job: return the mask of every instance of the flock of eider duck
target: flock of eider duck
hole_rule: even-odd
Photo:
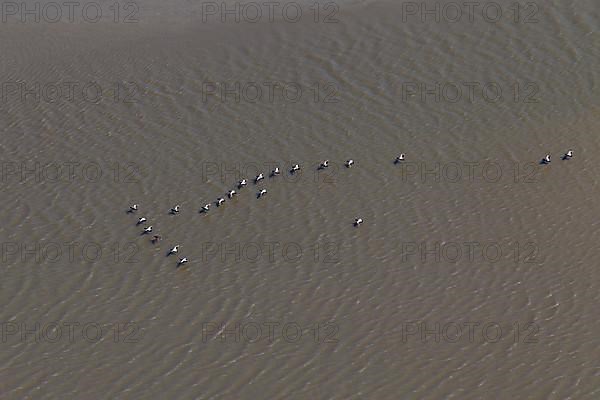
[[[176,205],[169,210],[169,214],[176,215],[181,211],[180,205]],[[244,188],[248,183],[247,179],[241,179],[236,186],[238,190]],[[317,169],[322,170],[329,167],[329,160],[323,160]],[[139,209],[139,204],[134,204],[129,207],[128,213],[136,213]],[[201,213],[208,213],[212,203],[208,203],[199,209]],[[153,232],[153,226],[149,225],[143,229],[142,235],[146,235]],[[544,158],[539,162],[542,164],[547,164],[551,162],[551,158],[550,154],[546,154]],[[573,151],[569,150],[563,155],[562,160],[567,160],[573,157]],[[168,256],[173,255],[178,253],[180,245],[176,245],[169,251]],[[264,179],[264,173],[259,173],[254,179],[255,186],[260,181]],[[405,160],[405,154],[403,153],[395,159],[394,164],[398,164]],[[299,165],[295,164],[290,168],[289,173],[293,174],[301,169]],[[271,172],[270,177],[275,177],[281,174],[281,170],[277,167]],[[224,197],[219,197],[214,203],[218,207],[222,206],[225,201]],[[181,257],[178,261],[177,265],[178,267],[188,262],[188,257]],[[230,200],[237,194],[236,190],[232,189],[227,192],[227,196]],[[140,217],[136,225],[144,225],[149,221],[144,217]],[[363,223],[363,218],[355,218],[353,226],[357,227]],[[260,198],[267,194],[267,189],[261,189],[257,194],[257,198]],[[163,238],[159,235],[155,234],[152,239],[152,243],[156,243]],[[343,164],[348,168],[354,166],[354,161],[350,159]]]

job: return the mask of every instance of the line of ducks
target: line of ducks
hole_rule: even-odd
[[[169,214],[174,215],[178,214],[181,209],[181,205],[176,205],[169,210]],[[394,164],[398,164],[405,160],[406,154],[402,153],[394,159]],[[573,150],[569,150],[563,155],[562,160],[567,160],[572,158],[574,154]],[[319,164],[317,169],[322,170],[329,167],[329,160],[325,160]],[[237,185],[238,191],[248,184],[247,179],[241,179]],[[173,255],[178,253],[180,245],[176,245],[168,252],[168,256]],[[294,164],[289,171],[292,175],[301,169],[300,165]],[[207,213],[210,209],[212,203],[208,203],[201,208],[200,213]],[[139,210],[139,204],[134,204],[130,206],[128,213],[133,213]],[[153,233],[153,226],[151,225],[143,229],[142,235]],[[542,164],[547,164],[551,162],[551,154],[547,154],[541,161]],[[254,179],[254,185],[265,178],[263,173],[259,173]],[[275,177],[281,174],[280,170],[277,166],[270,174],[270,177]],[[227,197],[230,199],[237,195],[236,190],[232,189],[227,192]],[[179,266],[188,262],[188,257],[181,257],[176,265]],[[357,227],[363,223],[363,218],[355,218],[353,226]],[[219,197],[215,203],[218,208],[225,202],[225,198]],[[257,194],[257,198],[261,198],[267,193],[267,189],[261,189]],[[354,166],[354,160],[350,159],[343,164],[348,168]],[[152,239],[152,243],[156,243],[163,238],[159,235],[154,235]],[[144,216],[138,219],[137,225],[145,224],[147,220]]]
[[[181,210],[181,205],[176,205],[169,210],[169,214],[174,215],[178,214]],[[322,170],[329,167],[329,160],[323,160],[317,169]],[[248,184],[247,179],[241,179],[237,185],[238,191]],[[275,177],[281,174],[279,167],[275,167],[268,176]],[[167,256],[173,255],[178,253],[180,245],[176,245],[168,252]],[[298,164],[294,164],[289,171],[291,175],[302,169]],[[139,210],[139,204],[134,204],[130,206],[128,213],[134,213]],[[146,235],[153,232],[153,226],[151,225],[143,229],[142,235]],[[254,185],[264,179],[264,174],[260,172],[254,179]],[[200,213],[207,213],[210,209],[212,203],[208,203],[201,208]],[[397,164],[406,159],[403,153],[396,157],[394,163]],[[237,193],[233,188],[227,192],[227,198],[232,199]],[[181,257],[177,264],[178,267],[188,262],[188,257]],[[363,218],[355,218],[353,226],[357,227],[363,223]],[[218,208],[225,202],[225,198],[219,197],[215,203]],[[257,194],[257,198],[261,198],[267,193],[267,189],[261,189]],[[350,159],[343,164],[350,169],[354,164],[354,160]],[[140,217],[136,225],[141,225],[147,223],[147,218]],[[159,235],[154,235],[152,241],[153,245],[163,238]]]
[[[174,215],[179,213],[181,209],[181,205],[177,205],[172,208],[169,211],[170,214]],[[180,245],[176,245],[168,252],[167,256],[173,255],[178,253]],[[139,204],[134,204],[130,206],[128,213],[134,213],[139,210]],[[153,230],[153,226],[151,225],[142,230],[142,235],[150,234]],[[188,262],[187,257],[183,257],[178,260],[177,267]],[[140,217],[136,225],[141,225],[147,223],[147,218],[144,217]],[[152,239],[152,243],[155,244],[163,238],[159,235],[154,235]]]
[[[574,154],[573,150],[568,150],[562,157],[561,159],[564,160],[568,160],[572,158]],[[541,164],[547,164],[551,162],[551,158],[550,154],[546,154],[546,156],[541,160]]]
[[[248,185],[248,179],[241,179],[237,185],[238,191]],[[255,185],[266,178],[263,173],[259,173],[254,179],[253,181]],[[300,164],[294,164],[288,172],[292,175],[301,169]],[[275,167],[268,176],[273,178],[281,174],[279,167]],[[329,160],[325,160],[319,164],[318,170],[322,170],[329,167]],[[205,213],[209,212],[212,203],[208,203],[201,208],[200,212]],[[232,189],[227,192],[227,197],[231,199],[238,194],[235,189]],[[219,197],[215,203],[218,208],[225,202],[225,198]],[[261,189],[257,194],[257,198],[260,198],[267,194],[267,189]],[[343,164],[348,168],[352,167],[354,164],[354,160],[350,159]],[[396,158],[396,163],[404,159],[404,154],[402,154]]]

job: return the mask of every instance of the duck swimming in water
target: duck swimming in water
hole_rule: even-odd
[[[405,160],[405,155],[406,154],[402,153],[398,156],[397,156],[394,162],[396,164],[397,164]]]
[[[257,198],[259,198],[263,196],[267,193],[267,190],[266,189],[262,189],[257,195]]]
[[[245,179],[243,179],[239,181],[238,185],[238,189],[240,189],[247,185],[247,180]]]
[[[363,223],[363,219],[361,218],[356,218],[354,224],[355,227],[357,227],[361,224]]]
[[[572,150],[568,150],[563,156],[563,160],[567,160],[573,157],[574,154]]]
[[[291,168],[290,173],[292,174],[297,171],[300,170],[300,166],[297,164],[296,164]]]
[[[138,219],[137,225],[139,225],[144,223],[148,220],[144,217],[142,217]]]
[[[324,160],[320,165],[318,169],[322,170],[323,169],[328,168],[329,164],[329,160]]]
[[[180,212],[180,207],[181,206],[178,205],[174,206],[174,207],[170,209],[170,214],[176,214]]]
[[[350,159],[346,161],[345,166],[348,168],[352,167],[352,166],[354,163],[355,162],[351,159]]]
[[[188,259],[185,257],[181,258],[180,259],[178,262],[177,266],[179,266],[188,262]]]

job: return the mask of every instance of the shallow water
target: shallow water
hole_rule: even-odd
[[[273,21],[220,23],[219,14],[204,16],[200,2],[139,3],[138,23],[113,23],[109,16],[99,22],[19,23],[11,16],[0,26],[3,80],[0,124],[4,210],[0,291],[2,331],[0,390],[4,398],[154,398],[245,399],[480,398],[597,398],[598,390],[595,271],[598,205],[594,202],[598,171],[592,156],[598,149],[598,10],[593,1],[547,1],[520,12],[517,23],[510,2],[498,2],[504,15],[494,24],[476,12],[473,21],[421,20],[402,4],[384,1],[352,1],[332,9],[321,3],[316,23],[313,5],[296,3],[304,12],[297,24],[276,15]],[[203,215],[198,210],[226,193],[240,179],[268,172],[278,164],[284,173],[239,190],[239,196]],[[134,222],[143,214],[164,239],[154,246]],[[40,102],[15,84],[40,85]],[[53,83],[64,88],[69,81],[75,90],[53,98]],[[332,161],[330,169],[317,172],[316,167],[324,158]],[[141,205],[136,216],[125,213],[134,201]],[[286,173],[294,162],[302,165],[301,174]],[[550,165],[537,164],[547,152],[553,154]],[[166,257],[167,250],[180,243],[179,255]],[[167,214],[175,203],[183,207],[179,216]],[[572,161],[559,159],[570,148],[576,152]],[[191,262],[176,269],[178,256],[187,256]],[[408,155],[404,164],[392,163],[401,151]],[[351,225],[357,216],[366,222],[358,229]],[[347,158],[356,160],[352,169],[342,167]],[[262,187],[269,189],[264,199],[255,196]]]

